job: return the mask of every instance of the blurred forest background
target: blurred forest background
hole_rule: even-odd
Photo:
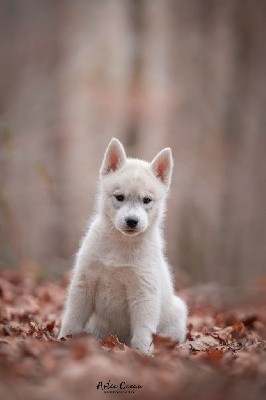
[[[20,268],[41,276],[57,277],[70,267],[80,239],[93,208],[97,178],[104,150],[113,135],[124,143],[129,155],[151,160],[162,147],[171,146],[174,154],[175,166],[166,224],[167,253],[175,271],[182,271],[183,280],[191,283],[212,281],[226,285],[246,286],[265,275],[266,257],[266,129],[266,2],[262,0],[57,0],[0,0],[0,260],[0,267]]]

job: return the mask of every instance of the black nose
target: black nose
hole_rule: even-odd
[[[126,218],[126,220],[127,226],[131,228],[135,228],[136,227],[138,223],[138,219],[134,218]]]

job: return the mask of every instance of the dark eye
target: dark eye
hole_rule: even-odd
[[[121,194],[117,194],[119,195],[115,195],[115,198],[118,199],[116,200],[121,202],[124,201],[125,197],[125,196]]]
[[[146,204],[150,203],[152,200],[148,197],[144,197],[143,199],[143,203]]]

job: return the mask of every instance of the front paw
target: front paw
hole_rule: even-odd
[[[81,334],[84,331],[82,327],[81,326],[65,325],[63,324],[61,328],[60,332],[58,336],[58,339],[65,338],[69,335],[73,335],[73,336]]]
[[[152,342],[152,338],[142,337],[144,338],[135,338],[133,337],[131,341],[131,347],[142,352],[146,354],[149,354],[153,352],[154,347]]]

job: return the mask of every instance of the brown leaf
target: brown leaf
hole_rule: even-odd
[[[157,335],[153,335],[153,338],[152,343],[154,344],[154,348],[157,349],[169,351],[175,349],[178,343],[177,341],[173,341],[170,337]]]
[[[55,325],[55,320],[50,320],[52,321],[48,321],[46,324],[45,329],[46,329],[50,332],[54,330],[53,329]]]
[[[125,350],[125,345],[118,340],[117,336],[113,335],[111,335],[109,336],[103,340],[100,340],[102,346],[106,347],[107,348],[112,349],[116,348],[121,350]]]
[[[233,330],[238,333],[242,332],[244,330],[244,326],[243,322],[235,321],[237,322],[234,322],[233,326]]]
[[[210,348],[212,349],[208,349],[206,353],[206,358],[211,361],[217,362],[219,361],[223,358],[224,352],[220,349],[216,349]]]
[[[203,351],[208,349],[219,345],[219,341],[213,337],[211,336],[201,335],[200,337],[195,340],[191,341],[188,341],[180,346],[181,348],[185,348],[190,349],[194,351]]]

